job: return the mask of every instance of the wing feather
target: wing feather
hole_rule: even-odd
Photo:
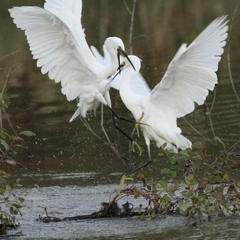
[[[145,99],[163,109],[171,108],[177,117],[181,117],[193,111],[195,106],[194,101],[200,105],[203,104],[210,90],[213,90],[217,81],[217,76],[215,72],[218,70],[218,64],[221,58],[226,41],[228,27],[225,15],[213,21],[189,46],[182,44],[169,66],[162,80],[153,90],[150,95]]]
[[[61,82],[62,88],[62,92],[65,93],[68,100],[72,100],[77,97],[81,97],[81,89],[85,86],[92,85],[96,82],[95,69],[98,68],[104,67],[95,58],[92,54],[86,42],[80,21],[81,17],[81,1],[73,0],[64,1],[62,0],[52,0],[45,3],[45,9],[37,7],[15,7],[9,10],[11,16],[14,20],[14,23],[25,32],[34,59],[37,59],[37,66],[40,67],[43,74],[48,72],[49,78],[57,82]],[[95,68],[90,67],[95,64]],[[77,95],[76,88],[79,91]]]

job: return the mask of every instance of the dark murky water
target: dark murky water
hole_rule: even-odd
[[[20,49],[20,51],[0,61],[1,71],[1,89],[5,78],[5,74],[11,72],[5,95],[11,96],[11,104],[8,111],[9,117],[13,124],[36,133],[36,137],[24,139],[30,150],[36,156],[32,159],[28,159],[27,154],[19,148],[16,159],[28,168],[25,172],[7,165],[2,165],[3,169],[22,179],[25,186],[36,184],[40,186],[39,190],[28,195],[27,199],[34,200],[34,207],[30,209],[23,209],[23,215],[20,219],[22,235],[21,239],[156,239],[238,239],[239,231],[239,219],[216,219],[209,223],[203,224],[195,228],[188,224],[185,217],[173,216],[151,221],[143,221],[136,219],[93,220],[64,223],[43,224],[34,221],[43,211],[43,206],[47,207],[50,215],[61,217],[92,213],[100,208],[100,203],[109,199],[110,195],[116,188],[126,168],[109,147],[105,145],[88,131],[79,120],[69,123],[71,117],[75,110],[76,102],[68,102],[60,92],[60,86],[49,80],[47,76],[43,76],[33,61],[23,32],[17,29],[10,18],[7,9],[13,6],[34,5],[42,6],[44,1],[11,0],[0,3],[0,58]],[[184,42],[190,43],[215,17],[229,14],[230,19],[238,1],[181,1],[137,0],[133,36],[136,37],[133,43],[133,53],[139,56],[142,60],[142,73],[151,88],[158,83],[178,48]],[[239,117],[240,117],[239,103],[234,95],[228,74],[227,57],[227,51],[225,51],[218,70],[219,83],[216,88],[216,99],[211,92],[206,102],[209,109],[213,106],[211,115],[206,114],[207,106],[197,106],[195,111],[186,118],[198,131],[213,143],[215,134],[229,147],[239,139],[240,129]],[[106,36],[120,36],[125,43],[128,51],[130,17],[122,1],[94,0],[84,0],[83,5],[83,25],[86,29],[87,40],[90,45],[94,45],[100,50]],[[239,36],[238,36],[240,21],[238,17],[233,26],[232,35],[236,36],[231,43],[230,53],[235,87],[239,96]],[[110,138],[114,142],[121,153],[128,155],[128,142],[112,127],[110,114],[105,109],[105,126]],[[218,150],[189,127],[183,119],[179,119],[179,125],[182,129],[184,135],[193,142],[199,140],[203,141],[202,149],[217,156]],[[123,116],[131,117],[119,100],[118,93],[113,89],[112,96],[114,109]],[[100,108],[96,117],[89,115],[89,122],[95,131],[104,138],[100,126]],[[126,123],[120,123],[129,133],[133,127]],[[145,152],[143,158],[133,155],[133,160],[139,162],[147,156]],[[158,150],[152,146],[152,155],[156,154]],[[127,1],[131,9],[133,1]],[[146,35],[152,37],[137,37],[141,35]],[[213,128],[211,128],[209,116],[211,119]],[[7,128],[6,120],[3,125]],[[144,147],[144,142],[140,141]]]

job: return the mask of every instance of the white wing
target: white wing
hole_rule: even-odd
[[[111,59],[110,55],[106,49],[105,45],[103,45],[103,54],[105,55],[101,55],[98,50],[97,50],[95,46],[90,46],[90,48],[93,54],[98,61],[102,64],[107,67],[108,66],[111,64]]]
[[[200,105],[203,104],[209,91],[214,89],[215,84],[217,84],[217,76],[215,72],[217,71],[219,62],[226,42],[228,26],[227,27],[226,15],[215,20],[187,47],[184,43],[180,48],[171,62],[162,80],[153,90],[150,96],[147,97],[147,100],[162,109],[169,109],[176,114],[176,117],[181,117],[193,111],[194,109],[194,101]]]
[[[81,9],[82,1],[76,0],[70,0],[66,1],[60,0],[47,0],[44,6],[47,10],[37,7],[15,7],[9,10],[10,14],[14,19],[14,23],[25,32],[34,59],[38,59],[37,66],[40,67],[43,74],[48,73],[50,79],[54,79],[56,83],[61,81],[62,89],[62,93],[65,94],[68,100],[72,100],[79,96],[81,97],[82,87],[93,84],[95,79],[94,70],[90,67],[93,65],[103,67],[94,57],[89,48],[86,42],[80,21],[81,19]]]
[[[142,95],[146,95],[150,94],[151,91],[149,87],[144,79],[140,73],[138,73],[131,79],[130,84],[130,89],[135,93]],[[107,66],[111,63],[111,59],[109,54],[106,50],[105,46],[103,46],[103,51],[104,55],[102,56],[97,49],[93,46],[90,47],[94,55],[99,62],[104,65]],[[122,77],[127,69],[125,69],[116,77],[114,79],[111,83],[110,86],[115,89],[118,90],[120,89],[120,85]],[[120,55],[120,60],[123,61],[123,57],[121,56]]]

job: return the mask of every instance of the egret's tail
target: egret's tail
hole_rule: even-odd
[[[81,111],[82,113],[82,110],[80,106],[75,112],[71,118],[70,121],[71,123],[77,116],[82,115]],[[84,115],[83,117],[85,117]]]
[[[178,133],[174,139],[170,142],[165,139],[159,138],[158,137],[157,145],[158,147],[162,147],[166,144],[167,144],[164,149],[173,149],[175,153],[178,153],[178,151],[187,149],[192,147],[192,143],[185,137],[182,135]]]
[[[180,134],[177,134],[177,136],[174,142],[173,142],[175,146],[179,149],[184,150],[188,148],[192,148],[192,145],[191,140],[190,142],[187,138]]]

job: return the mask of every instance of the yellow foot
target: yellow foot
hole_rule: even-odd
[[[120,195],[120,192],[124,185],[126,180],[131,180],[131,181],[135,179],[131,178],[130,178],[124,175],[123,177],[122,175],[122,178],[120,182],[120,184],[117,190],[117,194]]]
[[[136,146],[139,151],[139,156],[141,156],[143,151],[143,149],[136,141],[132,141],[132,146],[131,150],[132,152],[136,152],[135,147]]]

